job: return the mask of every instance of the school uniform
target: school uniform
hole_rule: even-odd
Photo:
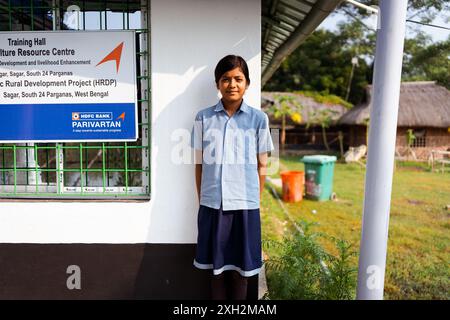
[[[257,154],[268,152],[274,149],[270,135],[268,118],[265,113],[249,106],[243,101],[239,109],[229,118],[220,99],[216,105],[202,110],[196,115],[191,141],[191,145],[193,149],[202,151],[202,171],[200,205],[198,213],[198,233],[196,255],[194,262],[194,266],[200,269],[212,269],[214,276],[228,270],[237,270],[242,276],[249,277],[259,273],[262,266],[261,247],[260,198],[259,178],[257,168]]]

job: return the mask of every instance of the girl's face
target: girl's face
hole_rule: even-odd
[[[222,98],[225,103],[231,103],[240,101],[243,97],[248,86],[244,73],[242,72],[240,68],[236,68],[223,74],[219,80],[217,87],[221,94]]]

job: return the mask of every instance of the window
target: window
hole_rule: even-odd
[[[0,198],[32,198],[121,199],[148,199],[150,195],[149,185],[150,165],[150,105],[149,36],[148,9],[147,0],[95,1],[54,1],[18,0],[16,1],[0,1],[0,31],[61,30],[87,30],[134,29],[136,33],[138,101],[138,125],[139,137],[136,142],[42,143],[0,144]]]
[[[414,141],[413,139],[412,147],[426,147],[426,131],[425,129],[419,130],[416,129],[412,131],[415,137]]]

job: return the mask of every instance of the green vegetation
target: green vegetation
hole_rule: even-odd
[[[450,226],[449,217],[450,213],[445,207],[450,204],[450,177],[448,173],[430,172],[425,163],[399,162],[395,168],[392,194],[385,289],[385,299],[449,299],[450,277],[449,263],[450,259]],[[360,241],[364,188],[365,169],[358,164],[335,164],[334,190],[337,194],[337,201],[318,202],[305,199],[298,203],[284,203],[291,217],[296,221],[306,221],[310,223],[317,223],[317,232],[329,235],[317,239],[325,251],[337,257],[340,253],[333,239],[342,239],[348,242],[357,252]],[[285,215],[277,199],[273,195],[269,185],[264,192],[261,206],[263,230],[263,239],[280,241],[286,232],[292,235],[297,232]],[[279,160],[281,169],[304,170],[303,164],[298,161],[300,157],[285,157]],[[266,259],[282,256],[284,252],[275,246],[265,247]],[[358,262],[357,256],[353,256],[348,258],[351,266],[356,267]],[[269,291],[273,277],[268,271]],[[275,188],[276,192],[281,196],[281,188]],[[274,178],[279,176],[275,173]]]
[[[298,103],[294,97],[286,95],[274,95],[274,104],[267,109],[267,113],[272,115],[276,118],[282,118],[282,126],[281,139],[280,139],[282,150],[285,144],[286,138],[286,117],[289,116],[294,122],[301,123],[301,114],[303,107],[300,103]]]
[[[337,10],[348,18],[338,23],[336,31],[332,32],[328,30],[318,29],[307,38],[304,43],[291,53],[282,63],[280,67],[264,87],[264,91],[283,91],[287,92],[312,91],[335,95],[356,105],[364,101],[366,85],[372,83],[373,73],[373,63],[375,51],[376,30],[364,19],[368,17],[368,11],[360,9],[349,3],[344,2]],[[450,37],[445,40],[433,43],[432,38],[424,32],[427,28],[411,22],[407,22],[408,32],[405,42],[402,75],[402,81],[434,81],[450,89],[450,75],[448,71],[450,67]],[[448,13],[450,9],[450,2],[446,0],[409,0],[408,5],[408,16],[411,20],[426,23],[432,23],[437,16],[441,16],[445,22],[449,22]],[[379,0],[360,0],[366,5],[379,5]],[[352,71],[354,57],[358,61]]]
[[[303,234],[297,232],[286,236],[282,242],[270,240],[264,242],[266,248],[275,247],[280,250],[280,254],[266,261],[266,268],[270,274],[269,283],[270,289],[266,297],[272,300],[277,299],[290,300],[294,299],[323,300],[340,300],[353,298],[356,282],[356,268],[351,266],[350,259],[355,253],[347,242],[340,240],[333,240],[339,253],[336,257],[325,251],[317,240],[325,236],[311,230],[312,223],[300,222]]]
[[[341,105],[347,108],[347,109],[351,109],[353,106],[352,104],[346,101],[342,98],[338,96],[331,94],[327,94],[326,92],[304,91],[294,91],[294,93],[300,94],[311,98],[315,101],[319,103],[326,104]]]

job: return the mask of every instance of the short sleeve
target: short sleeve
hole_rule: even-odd
[[[258,154],[263,153],[269,152],[273,150],[274,150],[274,146],[270,132],[268,115],[264,114],[264,119],[258,129],[257,136],[258,134]]]
[[[202,150],[202,130],[203,132],[202,118],[200,114],[197,114],[195,118],[194,125],[192,129],[191,136],[191,148],[197,150]]]

